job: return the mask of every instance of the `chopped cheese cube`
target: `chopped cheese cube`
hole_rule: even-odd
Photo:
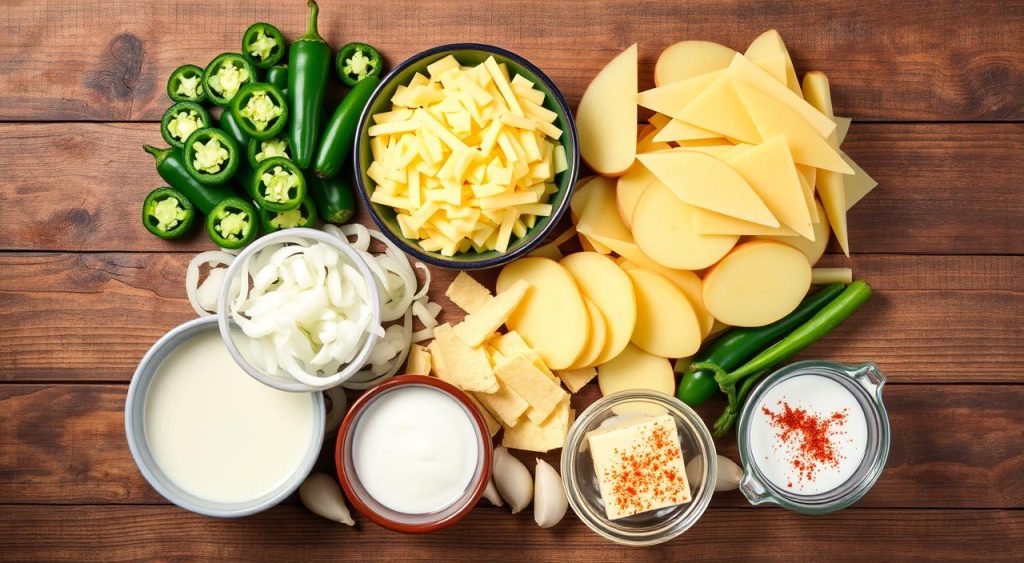
[[[410,348],[405,373],[407,374],[430,375],[432,367],[432,358],[430,353],[426,347],[413,343]]]
[[[439,373],[440,378],[465,391],[477,391],[487,393],[497,392],[499,387],[488,358],[486,352],[481,349],[468,347],[456,337],[451,326],[446,323],[435,327],[434,334],[438,352],[442,358],[443,369]]]
[[[514,426],[530,406],[517,392],[502,384],[495,393],[474,393],[475,398],[488,410],[506,427]]]
[[[453,55],[449,55],[432,63],[427,66],[427,71],[431,78],[435,78],[439,76],[447,70],[459,68],[459,63]]]
[[[503,325],[509,316],[516,308],[525,296],[530,284],[525,280],[518,280],[515,284],[497,295],[479,310],[467,316],[463,322],[455,326],[453,331],[463,342],[472,347],[478,347],[489,337]]]
[[[568,394],[556,383],[552,382],[545,373],[536,367],[527,355],[517,355],[495,366],[493,372],[503,385],[507,386],[521,396],[531,407],[527,413],[529,419],[537,423],[542,423]]]
[[[460,272],[449,286],[446,291],[445,295],[454,303],[459,307],[468,313],[472,314],[483,308],[493,297],[490,291],[465,272]]]
[[[597,370],[593,367],[568,370],[560,370],[555,373],[572,393],[577,393],[597,375]]]
[[[501,424],[499,423],[487,408],[485,408],[473,394],[467,394],[467,397],[473,404],[477,408],[485,422],[491,437],[493,438],[502,428]]]
[[[542,105],[545,97],[543,92],[517,84],[513,84],[511,88],[515,95],[531,102],[536,105]]]
[[[522,419],[514,426],[506,428],[502,441],[502,445],[508,448],[538,452],[542,453],[563,447],[571,422],[571,415],[569,405],[569,398],[567,395],[545,420],[538,424],[528,417]]]

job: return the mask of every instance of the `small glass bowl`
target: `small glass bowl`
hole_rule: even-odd
[[[335,461],[338,477],[348,499],[359,512],[380,526],[399,532],[412,534],[433,532],[454,524],[470,512],[478,502],[487,486],[491,472],[493,451],[489,430],[481,414],[464,393],[452,385],[433,377],[418,375],[402,375],[385,382],[371,389],[359,397],[351,407],[344,419],[338,434],[335,452]],[[451,504],[437,511],[423,514],[407,514],[390,509],[373,498],[360,481],[353,460],[353,445],[355,433],[362,413],[374,401],[388,392],[410,386],[429,387],[447,394],[463,408],[473,423],[479,443],[479,453],[474,474],[461,497]]]
[[[348,244],[337,237],[319,230],[306,228],[293,228],[279,231],[260,238],[244,249],[230,265],[225,276],[219,297],[217,315],[220,332],[232,357],[245,372],[262,383],[284,391],[301,392],[320,391],[339,385],[354,375],[366,364],[380,336],[368,332],[363,337],[360,350],[350,363],[343,366],[339,372],[323,376],[321,384],[314,386],[298,381],[287,374],[273,375],[253,364],[247,351],[251,339],[244,334],[231,319],[228,303],[238,295],[239,287],[235,280],[247,274],[248,262],[269,246],[279,244],[308,244],[318,242],[326,244],[338,251],[344,261],[356,269],[367,285],[370,302],[371,316],[370,325],[380,325],[381,311],[380,290],[376,279],[363,260]]]
[[[886,379],[873,362],[854,366],[818,360],[809,360],[790,364],[769,375],[755,388],[746,402],[747,407],[741,414],[737,433],[739,449],[744,468],[744,474],[739,488],[752,505],[774,504],[799,513],[814,515],[835,512],[856,502],[870,490],[881,474],[887,459],[890,441],[890,427],[881,394]],[[841,385],[851,393],[863,409],[867,426],[867,441],[864,456],[858,468],[845,483],[834,489],[816,495],[801,495],[776,486],[763,474],[753,457],[750,442],[752,405],[758,405],[765,394],[776,385],[788,379],[805,375],[813,375],[825,377]]]
[[[717,466],[715,445],[703,421],[689,406],[668,395],[651,391],[635,390],[616,393],[596,401],[579,416],[570,430],[561,456],[561,472],[570,505],[579,518],[596,533],[617,543],[634,546],[648,546],[663,543],[681,534],[697,522],[707,507],[713,494]],[[586,435],[614,417],[634,414],[670,414],[675,421],[685,463],[699,456],[701,460],[700,478],[690,483],[692,500],[688,503],[613,520],[607,518]]]

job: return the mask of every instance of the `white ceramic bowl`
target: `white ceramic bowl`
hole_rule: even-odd
[[[148,391],[161,364],[179,345],[204,332],[217,330],[216,318],[211,316],[189,321],[172,329],[157,341],[146,353],[135,371],[128,390],[125,408],[125,427],[128,444],[135,462],[147,482],[167,500],[182,508],[198,514],[215,517],[230,518],[247,516],[267,509],[281,502],[296,490],[311,470],[319,455],[324,435],[325,403],[322,393],[310,393],[309,397],[314,410],[313,435],[295,437],[309,440],[308,447],[301,463],[291,476],[274,489],[259,497],[242,502],[215,502],[194,495],[184,490],[167,477],[155,460],[148,442],[145,426],[145,416]]]
[[[228,268],[219,296],[217,316],[221,334],[231,355],[244,371],[262,383],[281,390],[296,392],[319,391],[339,385],[353,376],[366,364],[380,337],[375,334],[365,333],[359,353],[337,373],[324,375],[321,383],[315,386],[298,381],[287,374],[271,374],[253,364],[242,350],[248,347],[249,339],[237,327],[231,319],[228,304],[237,294],[238,289],[232,281],[241,278],[248,262],[259,253],[270,246],[290,243],[307,244],[314,242],[322,242],[337,250],[345,261],[358,271],[367,285],[371,302],[371,324],[380,325],[381,311],[380,289],[374,276],[364,261],[349,244],[335,236],[316,229],[295,228],[280,231],[260,238],[243,250]]]

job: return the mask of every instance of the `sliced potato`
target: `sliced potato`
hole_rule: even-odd
[[[814,230],[815,240],[811,241],[801,236],[779,236],[771,235],[753,237],[758,240],[770,240],[785,243],[803,252],[812,267],[818,262],[825,252],[831,233],[825,212],[820,202],[814,200],[820,217],[818,222],[811,224]]]
[[[733,326],[753,327],[765,325],[780,319],[794,310],[807,293],[811,283],[811,268],[804,254],[795,248],[775,241],[757,240],[739,245],[708,272],[703,279],[703,293],[704,304],[716,319]]]
[[[668,279],[683,291],[696,313],[701,329],[702,337],[706,338],[711,332],[715,322],[714,318],[703,304],[702,289],[702,280],[693,271],[672,269],[657,266],[648,268]],[[626,271],[639,267],[628,260],[620,259],[619,265]]]
[[[644,165],[637,160],[626,174],[618,178],[615,191],[617,207],[620,217],[627,228],[631,226],[632,215],[637,202],[645,189],[655,178]]]
[[[590,330],[590,323],[585,304],[573,278],[566,269],[550,259],[535,257],[526,257],[510,263],[503,268],[497,279],[496,292],[500,294],[522,278],[531,284],[524,299],[507,320],[506,325],[509,329],[517,331],[550,369],[565,369],[572,365],[585,349]]]
[[[604,316],[594,303],[594,302],[584,296],[584,302],[586,306],[589,318],[590,334],[586,346],[581,354],[569,369],[572,370],[592,366],[601,354],[607,339],[608,333],[608,324]]]
[[[681,289],[664,277],[652,271],[643,269],[634,269],[627,272],[632,281],[636,295],[637,311],[637,321],[630,341],[645,351],[655,355],[667,358],[678,358],[692,355],[699,349],[702,338],[702,331],[693,307]]]
[[[588,363],[580,366],[600,364],[618,355],[628,344],[635,328],[637,313],[635,292],[631,279],[616,263],[606,256],[590,252],[582,252],[568,255],[561,260],[561,265],[569,271],[583,295],[592,301],[607,322],[607,336],[601,354]]]
[[[635,159],[637,140],[633,134],[622,134],[635,129],[637,122],[638,64],[637,45],[633,44],[607,64],[589,84],[580,101],[576,116],[576,124],[579,138],[580,154],[589,167],[599,174],[610,176],[622,175]]]
[[[626,390],[647,390],[659,392],[670,395],[674,394],[674,375],[671,363],[668,359],[650,354],[631,344],[624,349],[619,355],[598,368],[598,384],[603,396]]]
[[[714,42],[695,40],[688,40],[675,43],[666,48],[660,55],[655,66],[654,79],[657,86],[661,86],[684,80],[728,67],[736,53],[733,49]]]

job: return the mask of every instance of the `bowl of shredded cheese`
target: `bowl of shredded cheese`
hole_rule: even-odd
[[[376,344],[383,336],[380,289],[371,269],[359,253],[339,237],[315,229],[288,229],[262,237],[245,249],[231,264],[224,278],[217,309],[220,332],[232,357],[250,376],[275,388],[295,392],[324,390],[346,382],[368,363]]]
[[[541,70],[513,52],[482,44],[444,45],[419,53],[397,66],[376,89],[359,120],[353,157],[357,191],[381,231],[406,252],[427,263],[451,269],[477,269],[498,266],[526,254],[542,242],[564,213],[579,171],[578,139],[572,116],[559,90]]]

